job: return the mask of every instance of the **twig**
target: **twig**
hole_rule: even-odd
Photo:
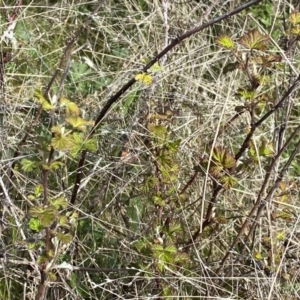
[[[262,205],[262,199],[265,192],[267,188],[267,183],[271,175],[271,171],[279,158],[282,154],[282,153],[286,148],[293,140],[296,135],[300,129],[300,125],[294,131],[280,150],[275,157],[268,169],[263,183],[259,193],[256,201],[252,209],[248,215],[246,219],[230,247],[223,258],[217,271],[215,272],[219,273],[221,269],[228,258],[230,253],[237,243],[241,237],[255,213],[258,210],[257,216],[253,224],[255,224],[267,202],[271,200],[273,192],[277,186],[277,182],[282,178],[287,169],[297,152],[297,150],[300,146],[300,141],[296,146],[288,161],[284,165],[273,186],[270,190],[265,200],[265,204]],[[254,225],[253,225],[248,235],[252,234],[254,229]]]
[[[195,34],[211,26],[240,12],[252,6],[261,2],[263,0],[252,0],[218,17],[213,19],[205,24],[198,26],[188,31],[182,35],[176,38],[166,47],[149,62],[140,72],[147,72],[155,63],[176,46],[181,42],[186,39]],[[108,99],[106,103],[100,112],[95,122],[95,124],[91,130],[89,135],[90,139],[94,134],[97,128],[106,115],[109,110],[114,103],[136,82],[136,78],[132,78],[118,91],[114,95]],[[79,187],[81,182],[82,176],[82,171],[86,156],[87,150],[82,151],[80,160],[77,167],[77,174],[74,185],[70,202],[72,204],[74,204],[76,200]]]

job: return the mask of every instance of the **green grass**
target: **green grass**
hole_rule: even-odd
[[[148,85],[138,80],[112,105],[96,128],[92,128],[107,101],[132,78],[141,73],[142,67],[174,39],[195,26],[207,22],[245,2],[241,1],[220,2],[212,1],[106,1],[93,16],[98,3],[79,1],[24,1],[15,18],[16,25],[11,38],[2,38],[0,52],[12,54],[11,60],[3,65],[3,81],[0,104],[1,144],[1,231],[0,240],[5,256],[1,262],[0,299],[297,299],[299,294],[298,273],[293,263],[298,259],[297,251],[299,220],[299,158],[292,153],[299,143],[297,86],[280,108],[275,107],[297,77],[299,55],[290,15],[293,10],[290,1],[265,1],[206,29],[181,42],[160,60],[157,72],[150,73],[153,82]],[[15,7],[1,3],[0,22],[2,35],[8,27],[7,15],[11,15]],[[223,33],[234,41],[234,48],[221,47],[218,38]],[[263,41],[254,45],[250,30],[259,30]],[[80,174],[81,178],[78,192],[73,204],[74,186]],[[253,134],[247,145],[242,146],[252,127]],[[260,120],[270,111],[271,115],[260,124]],[[262,35],[267,35],[272,39],[267,43]],[[81,25],[85,26],[81,34],[77,34]],[[294,133],[294,137],[288,144],[284,144]],[[260,59],[271,59],[263,65]],[[53,83],[48,85],[57,70]]]

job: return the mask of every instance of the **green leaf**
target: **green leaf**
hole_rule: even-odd
[[[182,233],[182,228],[180,223],[172,222],[169,226],[169,231],[168,229],[169,234],[178,233]]]
[[[37,206],[34,206],[30,208],[29,211],[29,215],[33,217],[37,217],[38,218],[44,211],[45,210],[41,207]]]
[[[214,162],[218,164],[221,164],[224,169],[226,168],[227,169],[234,167],[236,165],[236,161],[233,155],[226,151],[226,149],[219,147],[215,147],[217,148],[214,148],[212,156]]]
[[[153,197],[152,195],[152,200],[155,205],[159,205],[160,207],[164,207],[166,204],[164,200],[159,196],[158,195],[154,195]]]
[[[238,90],[237,93],[240,96],[245,100],[252,100],[255,96],[255,91],[254,91],[251,89],[242,89],[242,88]]]
[[[88,121],[78,116],[70,116],[65,119],[72,127],[77,129],[83,132],[86,132],[86,127],[89,126],[93,126],[94,124],[94,122],[92,121]]]
[[[65,197],[66,196],[62,196],[58,197],[54,199],[50,199],[49,201],[57,210],[61,208],[66,208],[68,205],[68,203]]]
[[[163,273],[165,269],[165,262],[161,260],[159,260],[157,264],[157,267],[161,273]]]
[[[166,298],[167,299],[172,299],[172,291],[170,287],[171,286],[166,286],[168,285],[164,286],[162,292],[162,296]]]
[[[36,89],[34,93],[34,97],[36,98],[38,103],[41,104],[44,110],[50,110],[54,108],[55,107],[51,105],[44,97],[41,91],[42,90]]]
[[[227,49],[233,49],[235,45],[234,46],[234,41],[227,35],[223,35],[219,36],[216,40],[216,43],[223,47]]]
[[[152,134],[153,135],[158,138],[162,139],[166,139],[165,138],[167,134],[167,128],[165,126],[153,124],[154,123],[149,123],[148,125],[148,129]]]
[[[137,251],[141,252],[144,249],[148,248],[150,245],[150,244],[147,240],[142,238],[143,239],[140,239],[138,240],[133,243],[133,248],[134,246],[137,250]]]
[[[37,218],[30,218],[29,222],[28,223],[28,227],[32,230],[38,232],[40,232],[42,229],[43,228],[39,219]]]
[[[43,192],[43,188],[41,184],[39,184],[35,187],[34,192],[34,194],[37,199]]]
[[[188,254],[184,252],[177,252],[176,256],[175,257],[174,261],[176,264],[181,263],[179,264],[184,264],[190,261],[190,258]]]
[[[70,154],[74,157],[76,157],[81,151],[86,150],[93,152],[95,152],[97,149],[97,142],[96,138],[93,138],[85,139],[84,135],[81,133],[75,132],[72,134],[72,138],[74,142],[72,149],[70,149]]]
[[[42,225],[46,227],[51,225],[56,219],[57,212],[54,208],[50,207],[47,207],[44,211],[40,216],[40,220]]]
[[[239,39],[239,43],[243,45],[244,47],[249,49],[252,50],[254,49],[264,51],[267,47],[269,40],[269,36],[267,35],[263,35],[256,29],[254,29],[245,34]]]
[[[298,25],[299,26],[294,26],[290,29],[290,33],[294,35],[298,35],[296,36],[300,35],[300,26]]]
[[[59,100],[61,108],[62,107],[66,107],[66,114],[69,115],[73,115],[78,116],[80,112],[79,108],[75,103],[71,101],[66,98],[63,97]]]
[[[177,253],[177,250],[175,246],[173,245],[168,245],[170,246],[166,246],[164,249],[164,252],[169,254],[173,254]]]
[[[237,184],[237,180],[234,177],[225,175],[220,178],[220,182],[221,182],[224,188],[224,189],[228,190],[232,188]]]
[[[71,212],[73,211],[68,211],[66,214],[66,215],[68,218],[69,225],[70,223],[74,228],[77,224],[78,220],[78,212],[75,211]]]
[[[153,256],[156,258],[160,258],[164,250],[163,246],[159,244],[156,244],[152,245],[151,249],[153,253]]]
[[[69,221],[67,217],[68,216],[62,215],[60,217],[59,215],[58,222],[59,226],[61,226],[65,228],[70,228],[70,226]]]
[[[295,26],[295,25],[299,25],[300,23],[300,13],[299,11],[295,11],[291,13],[289,17],[289,21]]]
[[[263,257],[261,253],[262,252],[257,252],[255,253],[254,254],[254,258],[258,260],[264,259],[263,258]]]
[[[264,156],[269,157],[274,155],[275,153],[274,147],[272,142],[263,141],[261,146],[260,146],[258,151],[260,156]]]
[[[170,153],[175,154],[177,153],[181,142],[181,139],[177,139],[177,140],[167,143],[166,146],[170,152]]]
[[[97,140],[94,136],[94,138],[90,138],[85,141],[83,145],[83,150],[87,150],[93,152],[97,151]]]
[[[68,244],[72,241],[72,237],[73,238],[71,234],[67,234],[59,233],[60,232],[56,233],[56,238],[57,236],[58,240],[65,244]]]
[[[55,150],[62,151],[66,151],[71,149],[74,143],[73,139],[66,135],[64,131],[64,128],[58,125],[52,127],[51,130],[55,135],[51,140],[51,145]]]
[[[65,165],[63,164],[65,163],[58,161],[55,161],[51,162],[50,166],[49,166],[51,170],[56,170]]]
[[[146,73],[140,73],[135,76],[135,80],[140,82],[144,84],[145,85],[150,85],[152,82],[152,76]]]
[[[57,279],[56,275],[52,272],[48,272],[47,274],[50,281],[55,282]]]
[[[37,159],[22,159],[21,162],[21,169],[25,172],[30,172],[37,168],[39,165],[39,163]]]

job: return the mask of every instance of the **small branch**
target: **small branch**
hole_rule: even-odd
[[[184,188],[179,192],[179,195],[181,195],[185,193],[185,192],[188,188],[194,181],[196,178],[198,174],[198,171],[194,171],[194,173],[191,177],[189,181],[185,184]]]
[[[279,158],[281,157],[282,153],[286,148],[293,140],[298,133],[300,129],[300,124],[294,132],[293,132],[284,145],[277,154],[268,169],[263,183],[259,193],[256,201],[253,207],[242,226],[227,252],[223,258],[218,269],[216,273],[220,272],[221,269],[228,258],[230,253],[237,243],[243,234],[255,212],[258,211],[257,216],[253,223],[254,225],[261,212],[261,208],[265,207],[266,203],[271,200],[271,197],[277,185],[276,183],[282,178],[288,167],[290,165],[300,146],[300,140],[291,155],[288,161],[286,162],[276,180],[275,183],[269,192],[265,200],[265,204],[261,206],[263,196],[267,188],[267,183],[271,175],[271,171]],[[248,236],[250,236],[254,229],[253,224]]]
[[[238,160],[242,155],[248,147],[248,145],[256,129],[257,128],[268,118],[276,111],[284,105],[284,103],[290,95],[294,90],[300,81],[300,73],[294,82],[283,96],[279,102],[270,110],[259,120],[254,124],[253,124],[249,133],[243,143],[239,151],[235,156],[235,159]]]
[[[198,26],[188,31],[182,35],[176,38],[166,47],[149,62],[140,72],[147,72],[155,63],[176,46],[181,42],[186,39],[199,32],[211,26],[240,12],[252,6],[261,2],[263,0],[252,0],[218,17],[213,19],[205,24]],[[107,101],[97,118],[93,127],[90,132],[89,137],[91,138],[94,134],[96,129],[104,118],[112,105],[117,102],[120,97],[136,82],[135,78],[131,78],[119,91],[107,100]],[[79,162],[77,168],[77,174],[74,185],[71,199],[71,203],[74,204],[76,199],[82,176],[81,172],[84,164],[87,151],[83,151]]]

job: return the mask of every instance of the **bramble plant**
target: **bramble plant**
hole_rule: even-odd
[[[80,0],[75,3],[51,1],[34,5],[29,1],[17,1],[11,7],[2,2],[0,15],[1,27],[0,83],[1,165],[0,189],[1,209],[1,264],[0,299],[8,299],[171,299],[298,299],[299,215],[299,106],[298,102],[300,17],[299,6],[291,1],[194,1],[186,2],[163,0],[158,3],[151,1],[99,1],[95,4]]]

